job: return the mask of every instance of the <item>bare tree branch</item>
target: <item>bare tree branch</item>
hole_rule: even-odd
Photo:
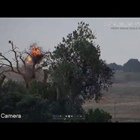
[[[11,66],[7,64],[1,63],[0,62],[1,67],[0,68],[2,68],[4,66],[10,67],[11,69]]]
[[[4,67],[3,66],[3,64],[0,64],[1,65],[0,68]]]
[[[25,67],[26,67],[26,63],[24,59],[23,60],[22,55],[21,52],[19,57],[22,62],[24,66]]]
[[[13,73],[20,74],[18,72],[11,70],[5,70],[1,72],[0,75],[2,75],[4,73],[11,72],[15,72]]]
[[[19,69],[19,65],[18,56],[16,51],[17,47],[14,47],[13,42],[11,42],[12,48],[12,52],[13,52],[15,57],[16,67],[17,71],[21,74],[21,71]]]
[[[19,53],[19,57],[24,66],[25,68],[26,66],[26,61],[23,57],[23,56],[22,52],[17,51],[15,51]]]
[[[41,67],[39,67],[35,69],[35,73],[36,72],[41,69],[43,68]]]
[[[42,66],[38,65],[45,56],[47,57],[51,57],[50,56],[49,52],[45,52],[45,53],[40,50],[42,49],[39,49],[41,53],[39,56],[35,57],[30,51],[28,52],[25,50],[24,52],[20,52],[18,51],[16,45],[15,47],[12,41],[9,41],[10,44],[12,49],[9,51],[7,52],[12,52],[14,55],[13,62],[12,59],[8,59],[5,55],[5,54],[0,53],[0,68],[5,67],[5,66],[9,69],[5,69],[1,71],[3,72],[0,72],[0,75],[4,73],[11,72],[21,75],[24,80],[26,84],[27,89],[29,86],[30,81],[36,78],[36,72],[39,72],[40,69],[42,69]],[[26,62],[28,57],[29,56],[30,56],[32,60],[32,65],[30,65],[28,66]],[[23,63],[24,69],[21,69],[20,65],[20,61],[22,65]],[[24,58],[23,54],[24,55],[25,53],[26,57]],[[32,76],[33,74],[32,79],[30,78],[31,76],[31,74]]]
[[[25,51],[26,55],[27,53],[32,59],[32,56],[29,52]]]
[[[1,58],[0,59],[9,63],[9,64],[4,63],[0,63],[1,66],[0,67],[1,68],[4,66],[6,66],[10,68],[10,70],[4,70],[4,71],[0,73],[0,75],[5,72],[13,72],[17,74],[19,74],[23,76],[24,75],[20,70],[18,56],[19,58],[18,54],[19,52],[15,50],[18,48],[13,46],[13,42],[9,41],[9,42],[12,46],[12,50],[9,51],[12,51],[14,54],[14,59],[12,59],[16,62],[16,66],[15,69],[11,61],[1,53],[0,56]],[[20,56],[21,58],[23,57],[21,56]]]
[[[14,71],[14,69],[11,61],[3,55],[1,53],[0,57],[3,57],[1,58],[8,62],[12,70]]]

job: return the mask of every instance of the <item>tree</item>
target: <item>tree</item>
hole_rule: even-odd
[[[6,77],[7,76],[3,75],[0,77],[0,88],[1,88],[4,81]]]
[[[93,42],[96,38],[92,31],[89,27],[89,25],[84,23],[85,22],[80,22],[77,29],[71,33],[67,35],[67,39],[63,37],[62,42],[58,44],[55,48],[55,49],[51,54],[51,58],[53,62],[50,66],[49,68],[51,77],[55,88],[56,88],[57,92],[57,99],[66,98],[70,98],[72,104],[76,102],[78,102],[82,104],[85,100],[93,99],[94,97],[97,102],[101,97],[102,95],[101,90],[108,90],[112,83],[111,79],[114,73],[100,57],[101,52],[100,51],[100,46],[95,44],[94,42]]]
[[[26,84],[26,87],[29,88],[29,84],[31,80],[36,78],[36,72],[42,68],[43,67],[38,65],[41,61],[47,52],[43,52],[40,47],[36,46],[38,45],[36,44],[31,45],[28,51],[24,50],[26,51],[22,52],[18,51],[18,48],[14,45],[12,41],[9,41],[10,45],[11,43],[11,47],[12,49],[8,52],[12,52],[14,54],[14,58],[11,60],[7,57],[1,53],[0,54],[0,60],[1,60],[0,64],[0,68],[4,68],[3,69],[0,74],[1,75],[5,73],[9,73],[10,72],[15,73],[19,75],[21,75],[24,80]]]
[[[92,109],[89,109],[87,113],[85,114],[85,118],[86,122],[111,122],[112,117],[109,113],[104,111],[104,110],[97,108],[93,111]]]

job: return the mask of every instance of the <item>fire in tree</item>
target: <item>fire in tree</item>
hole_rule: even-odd
[[[47,52],[45,53],[35,44],[31,45],[29,51],[21,52],[19,52],[17,47],[14,45],[12,41],[9,41],[10,45],[11,43],[12,49],[10,50],[14,55],[14,59],[13,57],[14,62],[12,61],[7,57],[1,53],[0,56],[0,68],[5,67],[9,68],[7,69],[2,71],[0,74],[1,76],[4,73],[12,72],[18,74],[22,76],[26,84],[26,87],[29,88],[29,84],[31,80],[36,78],[36,72],[41,69],[42,69],[42,67],[37,65],[38,64],[42,61],[43,57],[45,56]]]
[[[29,55],[28,56],[26,60],[27,63],[30,64],[32,63],[34,68],[35,66],[35,65],[40,63],[44,56],[43,51],[42,53],[41,48],[38,47],[37,44],[32,44],[34,45],[30,46],[30,52],[29,53],[25,52]]]
[[[32,59],[30,56],[28,56],[26,61],[27,63],[31,63]]]

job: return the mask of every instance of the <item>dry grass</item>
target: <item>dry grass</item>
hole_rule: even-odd
[[[98,103],[97,103],[94,101],[88,102],[83,106],[85,110],[90,109],[88,108],[96,109],[94,108],[99,108],[104,110],[108,112],[112,115],[114,121],[126,122],[130,121],[131,122],[136,122],[136,121],[140,122],[140,82],[127,82],[129,83],[114,84],[113,86],[108,93],[106,93],[102,100]]]
[[[112,115],[113,119],[113,120],[121,122],[140,122],[140,82],[126,82],[124,83],[120,83],[114,84],[112,88],[111,88],[108,93],[107,91],[104,95],[103,99],[98,103],[97,103],[94,101],[88,102],[83,106],[85,110],[90,109],[88,108],[96,109],[94,108],[99,108],[104,110],[108,112]]]

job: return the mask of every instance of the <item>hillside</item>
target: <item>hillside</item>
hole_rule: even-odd
[[[116,71],[131,72],[140,72],[140,61],[138,59],[134,59],[133,58],[129,59],[125,64],[124,62],[123,66],[121,65],[115,64],[117,63],[111,63],[107,65],[112,69]]]

